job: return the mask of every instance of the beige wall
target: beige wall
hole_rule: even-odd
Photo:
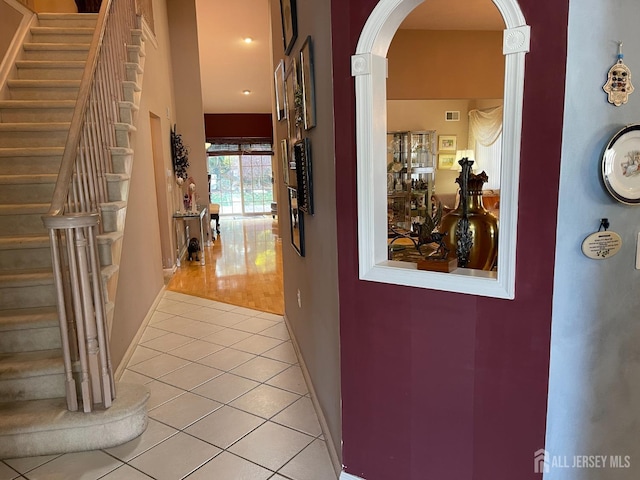
[[[73,13],[77,12],[77,8],[74,0],[33,0],[27,3],[32,3],[33,9],[37,12],[60,13]]]
[[[388,99],[448,99],[501,98],[503,94],[504,72],[504,57],[502,53],[502,32],[399,30],[392,41],[388,54],[389,64]]]
[[[163,276],[159,221],[156,211],[156,188],[154,178],[153,152],[150,122],[150,115],[154,114],[161,119],[161,130],[165,139],[163,156],[165,160],[165,169],[172,169],[169,138],[172,119],[167,118],[167,110],[172,111],[171,57],[169,51],[169,35],[167,21],[167,12],[163,0],[153,0],[156,38],[147,40],[141,100],[136,119],[137,132],[133,135],[132,146],[135,151],[131,180],[119,281],[111,341],[114,367],[119,364],[155,299],[163,287]],[[174,205],[168,207],[169,216],[164,220],[170,227],[168,232],[172,232],[170,213],[174,211]],[[174,184],[168,180],[166,187],[170,194]]]
[[[6,1],[0,1],[0,59],[4,58],[4,57],[23,18],[23,14]]]
[[[315,71],[315,82],[317,126],[302,134],[310,138],[312,154],[315,216],[304,216],[306,256],[300,258],[291,246],[287,191],[280,171],[276,175],[279,203],[279,227],[281,231],[284,271],[285,314],[299,345],[321,408],[328,425],[335,450],[340,454],[342,433],[341,412],[339,307],[337,277],[337,248],[338,236],[336,222],[335,177],[336,173],[334,132],[330,14],[330,2],[298,2],[298,37],[291,54],[297,55],[308,34],[312,36]],[[279,2],[271,0],[273,67],[284,57]],[[285,121],[280,122],[274,119],[275,129],[274,143],[280,165],[280,139],[285,138],[287,129]],[[297,291],[300,290],[301,306],[297,302]]]
[[[204,111],[203,107],[200,69],[195,0],[167,0],[167,6],[171,39],[172,76],[175,98],[175,112],[172,116],[177,126],[177,130],[182,136],[184,144],[189,148],[189,161],[190,165],[188,172],[195,182],[199,204],[208,205],[207,161],[205,147]],[[207,221],[207,229],[210,236],[209,225]],[[204,49],[212,46],[203,46]]]

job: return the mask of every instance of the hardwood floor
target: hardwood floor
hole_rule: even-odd
[[[282,261],[282,243],[278,238],[278,222],[270,216],[236,218],[222,216],[220,226],[221,233],[211,247],[205,247],[206,266],[201,266],[199,262],[184,260],[167,284],[167,290],[178,292],[281,315],[284,311]]]

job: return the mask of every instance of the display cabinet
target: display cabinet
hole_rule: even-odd
[[[432,198],[434,191],[436,152],[436,130],[421,131],[388,132],[387,137],[387,178],[388,218],[390,227],[396,227],[411,231],[412,223],[423,223],[425,215],[431,215],[432,205]]]

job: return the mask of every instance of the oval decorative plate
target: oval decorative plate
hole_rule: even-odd
[[[602,163],[602,173],[604,184],[611,195],[619,202],[630,205],[640,205],[640,124],[633,124],[622,129],[612,137],[604,153]]]

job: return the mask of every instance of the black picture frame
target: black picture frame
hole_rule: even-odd
[[[305,138],[293,144],[293,154],[296,166],[298,208],[303,212],[309,214],[314,214],[313,189],[312,167],[311,156],[311,144],[309,138]]]
[[[281,121],[287,118],[287,114],[285,92],[285,65],[284,60],[280,60],[274,72],[275,92],[275,96],[277,119]]]
[[[311,36],[308,36],[305,40],[300,51],[299,58],[300,81],[302,87],[304,126],[305,130],[310,130],[316,126],[315,95],[314,75],[313,52],[313,48]]]
[[[298,206],[297,189],[288,186],[289,200],[290,221],[291,243],[294,249],[301,257],[305,257],[304,226],[304,213],[299,210]]]
[[[285,55],[289,55],[294,45],[297,38],[297,23],[296,0],[280,0],[281,18],[282,22],[283,40],[284,51]]]
[[[298,68],[296,59],[294,56],[290,61],[285,71],[285,94],[286,116],[288,131],[288,137],[291,145],[301,138],[301,119],[298,113],[299,108],[296,108],[296,94],[298,90]]]
[[[282,171],[283,175],[283,180],[284,184],[288,186],[290,182],[290,174],[289,176],[290,169],[289,154],[288,139],[282,139],[280,144],[281,164]]]

